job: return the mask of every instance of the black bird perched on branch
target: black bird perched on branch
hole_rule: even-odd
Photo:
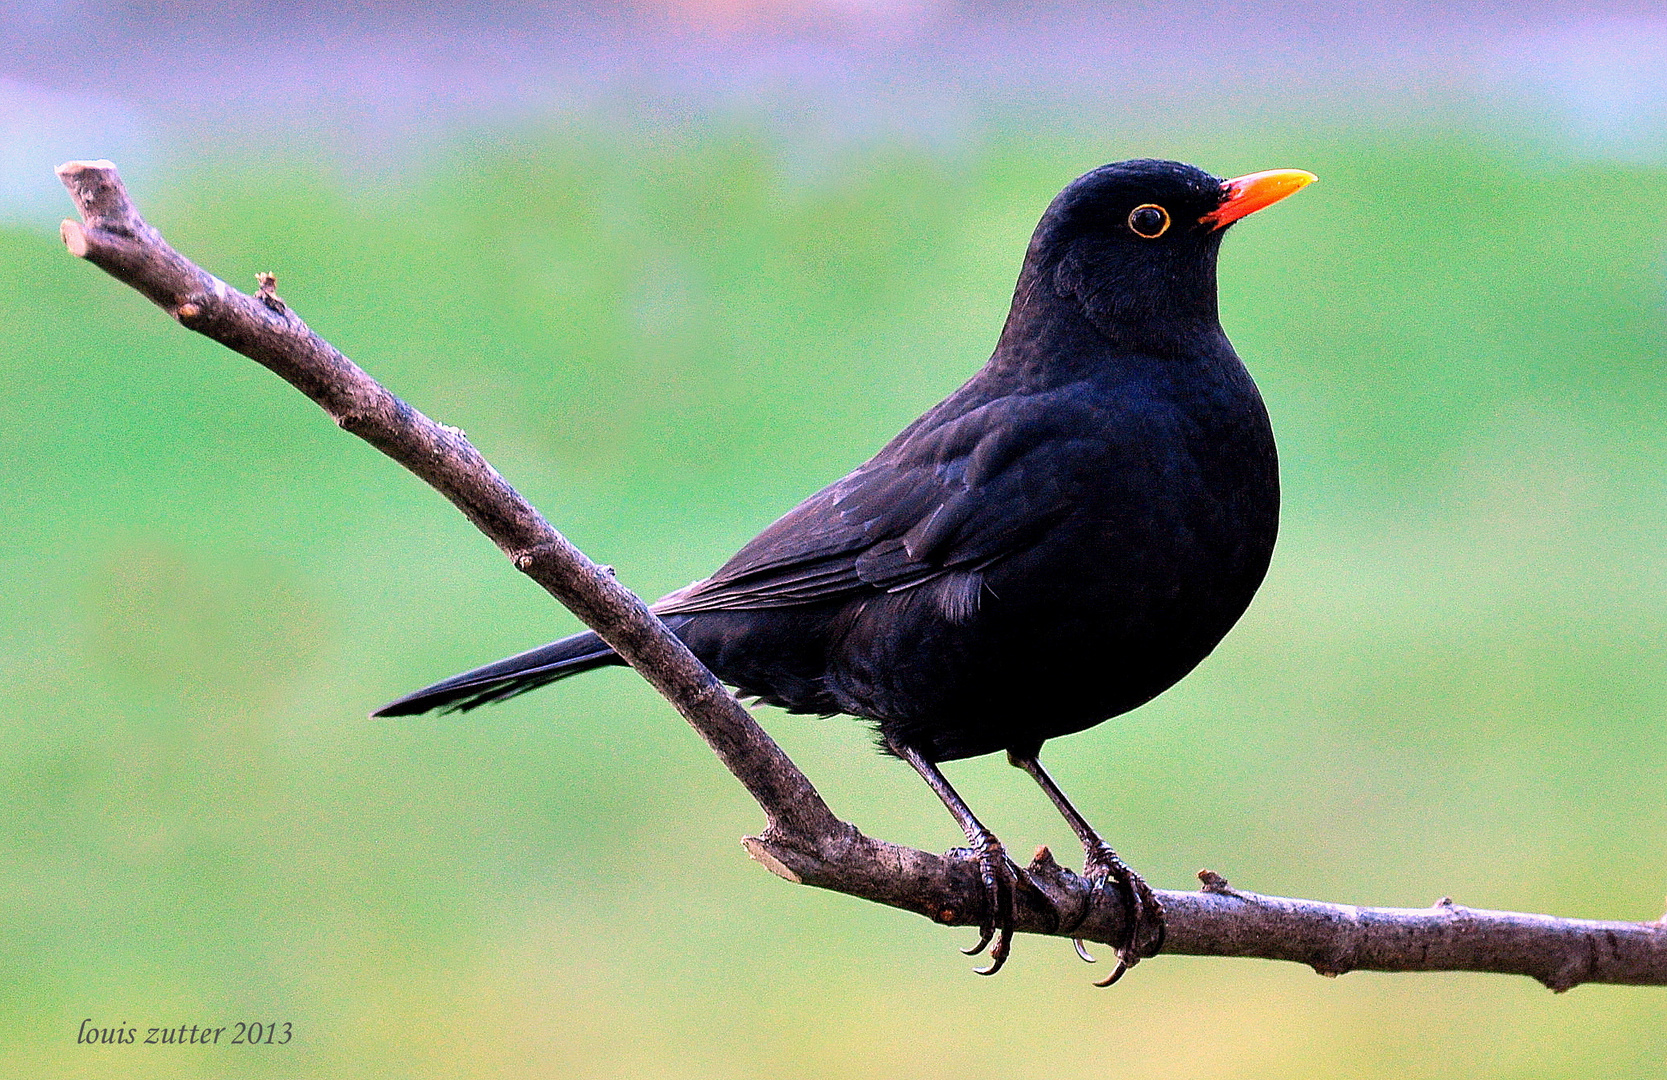
[[[1150,891],[1076,811],[1038,762],[1042,744],[1135,708],[1172,686],[1211,651],[1245,610],[1267,569],[1277,530],[1279,494],[1274,440],[1259,392],[1218,324],[1216,262],[1225,227],[1312,182],[1310,173],[1283,169],[1224,181],[1180,162],[1136,160],[1102,166],[1073,181],[1049,206],[1031,239],[1005,327],[990,361],[960,389],[907,427],[871,460],[785,514],[711,576],[660,599],[652,608],[718,677],[745,694],[798,713],[849,714],[875,723],[884,749],[913,765],[963,827],[987,897],[976,954],[994,940],[986,975],[999,969],[1009,953],[1017,890],[1041,894],[945,780],[938,763],[1001,751],[1035,779],[1081,838],[1090,880],[1120,890],[1131,927],[1110,980],[1162,944],[1162,913]],[[621,660],[589,631],[449,679],[389,704],[379,717],[471,709]]]

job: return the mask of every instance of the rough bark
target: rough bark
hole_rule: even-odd
[[[832,813],[811,783],[746,710],[629,589],[572,545],[512,488],[457,428],[437,423],[396,397],[308,327],[276,294],[274,277],[263,273],[253,296],[232,288],[179,254],[139,215],[110,161],[69,162],[57,170],[83,218],[61,224],[66,248],[146,296],[181,323],[262,364],[312,399],[342,427],[400,463],[450,500],[526,574],[595,630],[685,717],[764,811],[767,828],[742,842],[755,859],[788,881],[821,887],[920,914],[946,925],[977,925],[982,919],[983,891],[974,864],[870,838]],[[1236,890],[1206,870],[1197,892],[1157,890],[1167,917],[1166,953],[1293,960],[1332,976],[1352,970],[1407,971],[1468,970],[1528,975],[1559,992],[1584,982],[1667,985],[1667,928],[1658,922],[1604,922],[1465,908],[1445,899],[1429,909],[1369,908],[1266,896]],[[1083,918],[1068,935],[1108,944],[1125,939],[1123,904],[1057,863],[1042,848],[1029,868],[1068,926]],[[1021,893],[1017,930],[1049,934],[1050,917]]]

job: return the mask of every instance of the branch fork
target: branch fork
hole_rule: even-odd
[[[672,703],[765,812],[766,829],[741,843],[753,858],[786,881],[829,889],[919,914],[943,925],[974,926],[982,920],[983,891],[975,863],[872,839],[834,814],[808,779],[733,696],[613,573],[580,552],[513,489],[457,428],[437,423],[396,397],[308,327],[277,294],[274,274],[261,273],[254,296],[236,290],[179,254],[139,215],[111,161],[72,161],[57,169],[82,218],[61,223],[66,248],[147,297],[186,327],[257,361],[317,403],[340,427],[370,443],[444,495],[505,553],[511,563],[578,616]],[[1466,908],[1446,898],[1426,909],[1371,908],[1261,895],[1232,888],[1220,874],[1204,870],[1199,891],[1154,890],[1166,914],[1166,953],[1275,959],[1303,963],[1330,977],[1353,971],[1487,971],[1531,976],[1559,993],[1583,982],[1667,985],[1667,927],[1661,922],[1605,922]],[[1064,921],[1021,891],[1015,929],[1115,944],[1128,936],[1123,905],[1056,861],[1044,846],[1027,869]]]

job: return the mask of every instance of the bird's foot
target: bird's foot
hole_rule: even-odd
[[[1110,847],[1103,843],[1085,845],[1084,875],[1096,894],[1110,884],[1115,886],[1124,905],[1127,930],[1123,940],[1116,945],[1117,967],[1107,978],[1096,983],[1100,987],[1110,986],[1141,959],[1156,955],[1164,943],[1166,930],[1162,905],[1145,881],[1122,861]],[[1093,962],[1081,938],[1073,938],[1079,956],[1086,961]]]
[[[1056,929],[1059,921],[1058,909],[1026,871],[1013,862],[997,838],[987,832],[975,841],[976,847],[954,849],[950,855],[977,860],[984,893],[984,906],[979,939],[975,945],[961,951],[966,955],[974,957],[989,947],[989,966],[975,969],[977,975],[995,975],[1007,961],[1015,926],[1017,897],[1023,891],[1051,916],[1052,927]]]

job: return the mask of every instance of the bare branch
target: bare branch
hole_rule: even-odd
[[[254,297],[233,289],[176,252],[137,212],[110,161],[70,162],[57,170],[83,217],[61,224],[66,247],[148,297],[181,323],[259,362],[308,396],[344,428],[396,460],[450,500],[525,573],[589,625],[679,710],[763,809],[768,826],[761,835],[743,840],[750,854],[779,876],[921,914],[942,924],[975,925],[981,920],[984,893],[974,864],[872,839],[834,815],[810,782],[740,704],[632,592],[573,546],[507,483],[456,428],[438,424],[397,398],[315,333],[277,296],[274,276],[262,273]],[[1602,922],[1469,909],[1445,900],[1430,909],[1366,908],[1263,896],[1236,890],[1207,870],[1199,892],[1158,891],[1166,913],[1168,953],[1290,960],[1332,976],[1352,970],[1409,971],[1466,970],[1528,975],[1559,992],[1583,982],[1667,985],[1667,928],[1659,923]],[[1125,939],[1123,903],[1056,863],[1044,847],[1029,868],[1068,926],[1083,916],[1071,935],[1108,943]],[[1017,930],[1050,934],[1050,915],[1021,893]]]
[[[258,297],[242,294],[181,256],[136,212],[112,162],[68,162],[57,171],[82,214],[82,222],[64,221],[60,230],[70,252],[89,261],[148,297],[183,324],[266,366],[318,404],[343,428],[383,451],[448,498],[522,570],[594,629],[676,706],[765,809],[771,828],[816,842],[840,837],[847,827],[834,816],[807,779],[717,680],[647,609],[645,603],[567,541],[477,452],[460,429],[438,424],[400,400],[317,335],[275,296],[275,277],[263,273]]]

